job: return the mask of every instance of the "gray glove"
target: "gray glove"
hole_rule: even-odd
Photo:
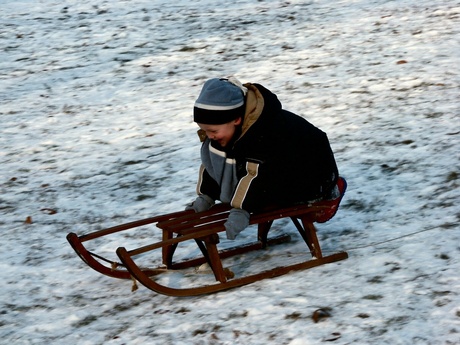
[[[205,211],[211,208],[215,203],[213,199],[208,196],[203,194],[204,195],[199,195],[194,202],[189,205],[186,206],[185,210],[193,210],[196,212],[200,212]]]
[[[250,216],[248,212],[242,209],[232,208],[230,211],[227,221],[224,224],[226,231],[227,239],[234,240],[240,232],[244,230],[249,224]]]

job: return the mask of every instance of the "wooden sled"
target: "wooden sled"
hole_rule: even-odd
[[[264,279],[283,275],[293,271],[302,270],[345,259],[349,256],[346,251],[324,256],[317,237],[314,222],[322,223],[327,221],[335,215],[346,189],[346,179],[340,178],[338,182],[340,197],[334,200],[321,201],[311,204],[303,204],[251,214],[250,223],[258,226],[258,237],[256,242],[224,250],[218,250],[219,233],[225,231],[224,225],[231,207],[224,204],[217,204],[207,211],[198,213],[191,211],[182,211],[145,219],[101,230],[80,236],[70,232],[66,238],[83,261],[98,272],[114,278],[137,280],[146,287],[158,293],[173,296],[193,296],[212,293],[249,284]],[[291,236],[283,235],[269,239],[268,234],[274,220],[289,217],[308,246],[312,259],[288,266],[278,267],[242,277],[233,277],[231,272],[223,267],[222,259],[288,241]],[[155,224],[162,232],[162,240],[154,243],[131,250],[120,247],[115,251],[121,262],[114,262],[88,250],[82,243],[98,238],[149,224]],[[153,276],[169,271],[198,266],[208,262],[217,283],[197,287],[177,288],[160,284]],[[202,257],[174,262],[173,257],[179,243],[194,240],[202,253]],[[156,268],[142,268],[134,261],[136,256],[161,249],[163,265]]]

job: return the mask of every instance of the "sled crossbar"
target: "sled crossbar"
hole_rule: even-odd
[[[181,211],[144,219],[108,228],[79,236],[74,233],[68,233],[67,238],[73,248],[84,262],[97,271],[108,276],[123,279],[135,279],[151,290],[167,295],[176,296],[192,296],[216,292],[248,284],[262,279],[274,277],[293,271],[305,269],[345,259],[349,256],[345,251],[324,257],[316,233],[315,222],[322,223],[327,221],[335,215],[346,188],[346,181],[340,177],[338,184],[341,196],[337,199],[268,210],[251,214],[250,225],[257,225],[257,241],[224,250],[218,250],[219,233],[226,231],[224,225],[231,208],[225,204],[217,204],[207,211],[196,213],[192,211]],[[222,259],[289,241],[290,236],[285,234],[274,238],[268,238],[269,231],[274,221],[283,218],[290,218],[307,245],[312,258],[297,264],[274,268],[244,277],[233,277],[233,273],[223,267]],[[116,253],[121,262],[114,262],[107,267],[108,260],[87,250],[83,242],[151,224],[161,230],[162,240],[129,250],[124,247],[118,247]],[[154,276],[169,270],[175,270],[198,266],[204,263],[208,263],[216,280],[215,284],[186,288],[175,288],[162,285],[155,280]],[[202,257],[175,262],[173,258],[179,243],[194,240],[202,253]],[[138,255],[161,249],[162,265],[157,268],[149,269],[139,267],[134,258]]]

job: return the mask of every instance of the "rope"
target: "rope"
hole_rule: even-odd
[[[101,260],[111,264],[112,268],[112,269],[116,269],[118,266],[125,267],[122,263],[110,260],[103,257],[97,254],[90,251],[88,251],[89,254]]]
[[[382,241],[360,246],[354,247],[347,249],[347,251],[354,251],[360,249],[371,247],[374,247],[383,244],[395,241],[403,238],[412,236],[425,232],[431,231],[439,228],[441,226],[433,226],[433,227],[421,230],[403,235],[397,237]],[[446,228],[450,228],[455,226],[459,224],[449,223],[448,224],[444,224],[442,227]]]

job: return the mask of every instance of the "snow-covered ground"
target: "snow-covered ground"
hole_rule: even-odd
[[[1,291],[0,344],[280,344],[299,345],[332,342],[336,344],[460,344],[460,198],[459,187],[460,119],[460,2],[452,0],[388,0],[230,1],[215,0],[189,1],[150,0],[112,1],[2,0],[0,14],[0,171]],[[77,257],[65,239],[67,232],[83,233],[163,213],[181,210],[194,197],[200,146],[191,117],[193,103],[205,79],[234,74],[243,81],[259,82],[278,94],[286,109],[299,113],[328,133],[342,174],[348,179],[349,188],[338,215],[328,223],[317,225],[324,252],[348,250],[350,259],[205,297],[175,298],[158,295],[143,287],[131,293],[131,282],[107,278],[90,269]],[[116,247],[147,244],[158,239],[160,235],[141,228],[140,233],[94,241],[99,251],[115,258]],[[280,264],[286,263],[303,249],[292,225],[281,221],[273,231],[293,233],[293,243],[262,254]],[[331,308],[331,316],[315,324],[310,316],[317,308]],[[240,266],[258,268],[257,258],[242,256]],[[241,243],[255,236],[250,228],[238,239]]]

